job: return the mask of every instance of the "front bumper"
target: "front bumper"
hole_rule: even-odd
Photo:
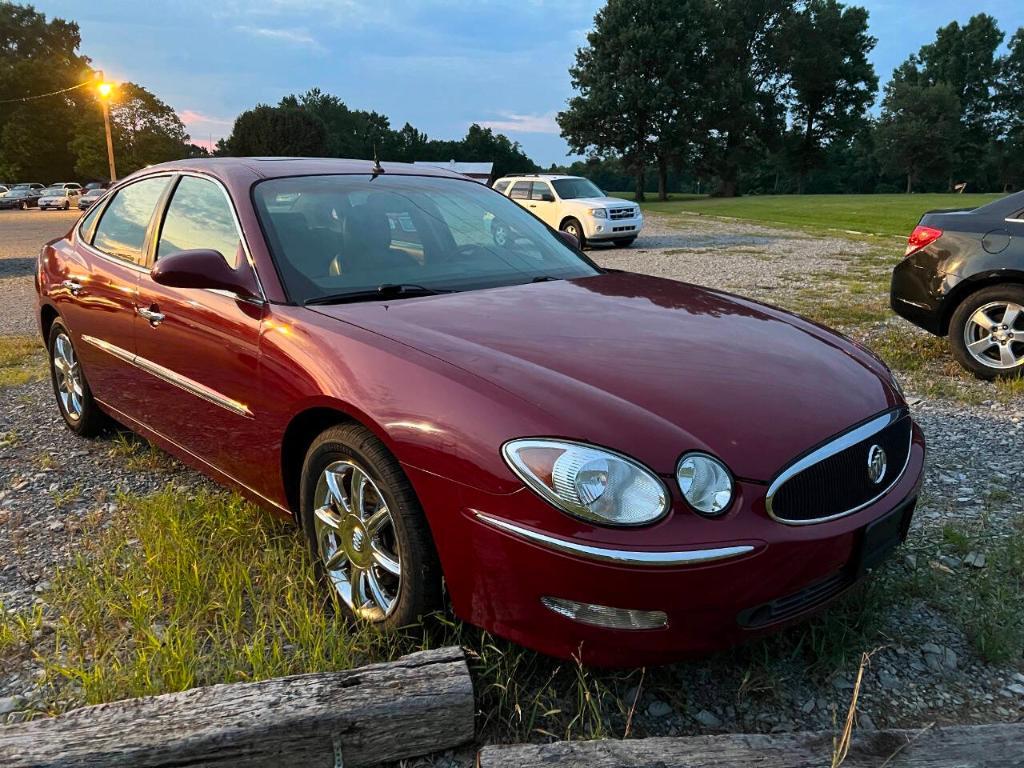
[[[644,222],[644,218],[641,214],[632,218],[620,219],[600,219],[589,216],[584,217],[583,225],[585,235],[588,240],[608,240],[634,238],[641,232]]]
[[[925,440],[915,425],[910,461],[902,477],[882,499],[855,514],[825,523],[792,527],[769,519],[764,505],[765,485],[740,481],[737,506],[721,520],[700,519],[675,499],[672,514],[652,527],[631,531],[590,530],[590,536],[557,537],[593,549],[666,558],[667,554],[685,558],[682,562],[649,563],[593,557],[593,553],[563,551],[494,523],[494,519],[541,532],[536,521],[547,513],[534,507],[545,503],[526,490],[504,496],[484,493],[411,468],[409,474],[421,499],[451,499],[454,506],[445,511],[425,503],[455,613],[463,619],[542,653],[567,658],[575,655],[587,663],[608,666],[634,666],[661,663],[714,652],[778,628],[820,609],[865,575],[858,569],[866,528],[903,505],[912,509],[922,478]],[[612,629],[577,622],[544,606],[543,597],[666,614],[667,627],[639,630]],[[617,538],[616,545],[594,537]],[[686,563],[686,553],[698,553]]]

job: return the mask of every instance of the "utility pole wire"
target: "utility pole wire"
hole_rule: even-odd
[[[93,79],[70,87],[42,94],[10,99],[0,100],[0,104],[20,102],[26,102],[64,93],[84,87],[93,83]]]

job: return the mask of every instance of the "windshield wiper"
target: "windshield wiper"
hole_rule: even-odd
[[[316,297],[305,301],[303,305],[314,305],[368,301],[396,298],[405,298],[434,295],[454,292],[449,290],[433,289],[421,285],[411,284],[382,284],[373,289],[336,294],[320,297]]]

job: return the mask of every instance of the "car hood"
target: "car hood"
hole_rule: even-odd
[[[622,207],[637,207],[636,203],[622,199],[606,197],[594,197],[590,198],[572,198],[562,202],[578,204],[590,207],[609,207],[613,206]]]
[[[766,482],[795,457],[829,437],[877,413],[901,403],[881,362],[848,339],[788,313],[728,294],[670,280],[628,273],[610,273],[572,281],[556,281],[397,301],[318,307],[314,310],[383,335],[441,359],[509,391],[550,415],[549,434],[589,441],[634,455],[662,474],[671,474],[682,451],[705,450],[722,458],[739,477]]]

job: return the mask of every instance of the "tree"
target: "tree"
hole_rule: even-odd
[[[660,191],[663,197],[668,164],[679,157],[690,142],[683,118],[693,121],[693,115],[686,107],[687,96],[696,89],[693,74],[709,9],[705,0],[611,0],[595,15],[594,30],[588,34],[588,45],[576,51],[576,65],[570,69],[573,88],[579,92],[558,116],[561,133],[575,152],[597,155],[610,152],[618,153],[633,170],[637,200],[644,200],[646,166],[654,159],[659,167]]]
[[[741,169],[752,158],[775,146],[782,134],[785,117],[781,98],[785,83],[782,64],[777,48],[781,31],[793,12],[793,0],[710,0],[712,25],[707,39],[712,61],[705,90],[709,104],[704,122],[707,138],[703,153],[705,169],[719,178],[718,196],[730,197],[739,194],[739,177]]]
[[[293,106],[272,107],[267,105],[259,105],[253,109],[242,113],[236,118],[231,135],[225,142],[223,148],[226,153],[235,156],[276,156],[316,157],[327,155],[327,131],[323,120],[304,108]]]
[[[969,180],[984,188],[984,158],[997,134],[994,96],[1002,65],[996,53],[1004,37],[995,19],[987,14],[974,15],[963,27],[955,21],[937,30],[935,41],[922,47],[916,56],[912,56],[894,74],[894,78],[923,85],[945,84],[957,98],[960,108],[958,116],[961,128],[955,150],[955,157],[948,167],[949,182]]]
[[[835,0],[807,0],[804,6],[786,20],[780,35],[779,52],[786,75],[795,138],[791,150],[798,177],[797,193],[803,193],[807,174],[810,170],[819,166],[825,158],[824,148],[832,141],[849,139],[866,121],[865,111],[873,103],[878,81],[868,57],[878,40],[868,34],[868,12],[860,7],[845,8]]]
[[[67,176],[74,161],[67,145],[77,131],[80,116],[93,106],[82,87],[42,98],[35,97],[90,82],[92,77],[87,58],[79,54],[80,36],[77,24],[57,18],[50,20],[30,7],[1,2],[0,7],[0,101],[8,101],[0,107],[0,176],[14,180],[40,180],[44,183]]]
[[[111,97],[110,110],[111,130],[118,173],[122,176],[149,165],[190,156],[189,139],[183,124],[174,110],[142,86],[129,82],[118,85]],[[93,102],[86,111],[86,116],[80,121],[75,137],[69,145],[75,157],[75,172],[85,178],[105,179],[109,174],[104,130],[100,106]]]
[[[960,130],[960,106],[958,97],[948,84],[922,85],[894,79],[886,88],[882,114],[876,133],[877,155],[884,168],[906,176],[906,193],[912,193],[915,182],[929,176],[942,175],[953,161]]]

